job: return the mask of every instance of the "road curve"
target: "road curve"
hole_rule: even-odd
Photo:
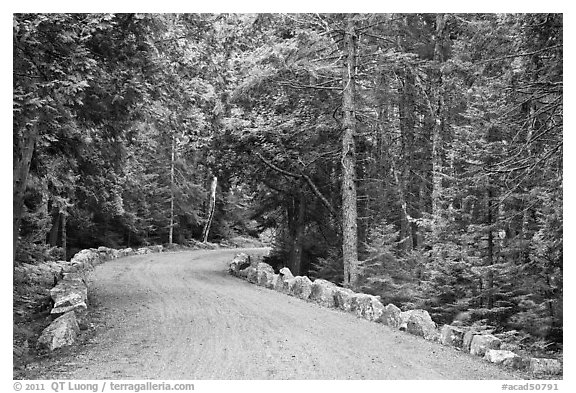
[[[411,379],[516,379],[515,375],[471,355],[397,331],[383,325],[366,321],[336,310],[329,309],[251,284],[227,274],[227,264],[239,250],[196,251],[140,255],[109,261],[97,267],[92,278],[91,299],[97,329],[88,343],[41,362],[36,379],[144,379],[163,380],[176,379],[199,380],[222,379]]]

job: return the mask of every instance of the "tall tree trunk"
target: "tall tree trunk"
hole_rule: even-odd
[[[357,194],[355,181],[356,177],[356,167],[355,136],[356,130],[355,107],[356,37],[354,15],[350,13],[347,17],[347,23],[344,36],[345,54],[346,62],[343,71],[343,118],[342,163],[343,175],[342,186],[343,238],[344,284],[353,288],[357,286],[359,270],[357,240]]]
[[[215,209],[216,196],[217,182],[217,178],[218,177],[214,176],[211,185],[211,190],[209,206],[209,212],[208,219],[205,225],[202,238],[204,243],[207,242],[209,231],[213,220]]]
[[[176,148],[175,143],[175,137],[176,136],[172,135],[171,158],[170,173],[170,213],[169,236],[169,244],[170,246],[173,242],[174,215],[174,182],[175,160],[175,152]]]
[[[434,92],[433,96],[436,103],[434,123],[432,133],[432,173],[433,177],[432,192],[432,208],[433,230],[433,236],[436,240],[438,234],[442,211],[441,199],[443,191],[442,177],[443,173],[442,153],[443,135],[442,137],[443,123],[443,110],[444,102],[442,88],[443,83],[442,79],[441,64],[444,60],[442,49],[444,40],[444,34],[446,22],[446,14],[438,14],[436,18],[436,26],[434,56],[434,61],[438,68],[436,71],[436,80],[434,83]]]
[[[405,194],[403,181],[401,180],[397,170],[393,162],[392,164],[392,170],[394,178],[396,185],[398,197],[400,203],[401,211],[400,224],[400,228],[401,246],[403,250],[408,252],[412,250],[413,242],[412,230],[410,222],[410,216],[408,212],[407,203]]]
[[[53,247],[57,246],[59,229],[60,229],[61,215],[61,214],[57,206],[53,206],[52,209],[52,225],[48,235],[48,243]]]
[[[399,171],[393,168],[398,191],[399,201],[402,209],[400,234],[402,241],[401,246],[405,252],[411,251],[414,246],[414,237],[413,228],[411,224],[411,215],[409,210],[408,201],[411,185],[411,172],[413,164],[414,148],[414,133],[415,121],[414,117],[415,107],[414,77],[408,67],[398,69],[399,76],[403,78],[403,86],[399,89],[400,97],[399,103],[401,142],[401,161]]]
[[[24,207],[24,199],[27,185],[27,181],[33,154],[36,142],[39,136],[38,120],[34,123],[29,130],[25,130],[20,141],[18,141],[19,153],[14,162],[13,175],[13,262],[15,261],[19,234],[20,225]]]
[[[427,204],[429,194],[428,190],[424,181],[420,180],[418,191],[418,207],[420,212],[424,212],[428,211],[429,206]],[[424,231],[418,230],[414,230],[415,236],[414,240],[416,249],[419,249],[424,246]],[[418,224],[414,221],[412,226],[417,227]]]
[[[493,194],[492,185],[488,183],[487,197],[488,201],[487,224],[488,225],[487,264],[489,268],[487,276],[486,290],[487,308],[489,309],[493,308],[494,300],[493,294],[494,284],[494,274],[493,270],[494,260],[494,247],[493,224],[494,219],[493,214]]]
[[[67,212],[63,212],[61,215],[62,221],[62,225],[61,223],[62,229],[62,242],[63,256],[64,260],[67,260]]]
[[[531,195],[525,191],[523,200],[524,204],[521,227],[521,237],[524,241],[524,245],[529,245],[532,234],[530,230],[530,217],[532,213],[530,206],[532,202]],[[528,121],[528,128],[526,138],[527,152],[529,157],[533,155],[532,146],[529,142],[532,138],[535,127],[535,113],[536,111],[535,104],[532,102],[526,105],[530,108],[524,111],[526,115],[532,121]],[[522,263],[528,263],[530,255],[530,246],[523,246],[520,252],[520,259]]]
[[[289,265],[291,270],[294,275],[302,275],[302,262],[303,244],[306,224],[305,217],[306,207],[305,198],[301,193],[294,202],[298,205],[293,209],[296,216],[293,220],[293,228],[291,228],[292,243],[289,256]]]

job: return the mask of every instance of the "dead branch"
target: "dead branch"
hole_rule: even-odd
[[[322,194],[312,180],[308,175],[295,173],[287,171],[277,166],[263,157],[259,152],[255,152],[255,154],[265,165],[274,170],[286,176],[298,179],[303,179],[308,185],[312,191],[330,212],[333,216],[337,216],[336,212],[329,202]]]

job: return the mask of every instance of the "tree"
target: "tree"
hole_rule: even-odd
[[[202,240],[204,243],[207,241],[209,232],[214,216],[215,209],[216,205],[216,197],[217,181],[217,177],[213,177],[212,183],[210,189],[211,189],[210,196],[209,208],[208,219],[205,224],[202,236]]]
[[[13,187],[13,247],[15,259],[23,213],[29,174],[34,154],[39,144],[51,131],[64,125],[65,129],[74,126],[72,115],[75,106],[82,102],[82,94],[93,75],[94,63],[81,39],[86,34],[82,28],[86,22],[74,17],[56,14],[50,15],[16,14],[14,18],[13,37],[14,100]],[[103,28],[99,21],[90,21],[94,29]]]
[[[356,150],[354,138],[356,131],[356,108],[355,104],[356,86],[356,32],[354,15],[349,14],[346,19],[346,29],[344,35],[344,45],[345,65],[342,78],[343,88],[342,108],[343,114],[342,159],[343,174],[342,187],[343,238],[344,284],[356,289],[358,282],[358,260],[357,227],[357,198],[355,181],[356,177]]]

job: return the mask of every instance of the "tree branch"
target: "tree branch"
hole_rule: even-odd
[[[280,168],[271,162],[265,159],[260,153],[256,152],[255,151],[255,155],[266,165],[270,168],[286,176],[294,178],[302,178],[302,175],[297,174],[290,172],[287,171]]]
[[[287,171],[277,166],[263,157],[259,152],[255,152],[255,154],[265,165],[274,170],[286,176],[298,179],[302,179],[306,182],[313,192],[317,197],[324,205],[328,209],[332,215],[336,217],[337,213],[326,198],[322,194],[310,177],[304,174],[299,174]]]
[[[332,90],[336,90],[340,91],[343,89],[340,87],[323,86],[319,85],[310,85],[298,84],[291,82],[278,82],[278,84],[282,86],[286,86],[297,89],[303,89],[310,88],[315,89]]]
[[[562,47],[562,45],[555,45],[549,47],[543,48],[539,50],[531,52],[516,54],[509,55],[497,58],[482,60],[484,61],[479,61],[474,64],[482,64],[490,62],[498,61],[511,58],[529,56],[542,52],[560,47]]]

